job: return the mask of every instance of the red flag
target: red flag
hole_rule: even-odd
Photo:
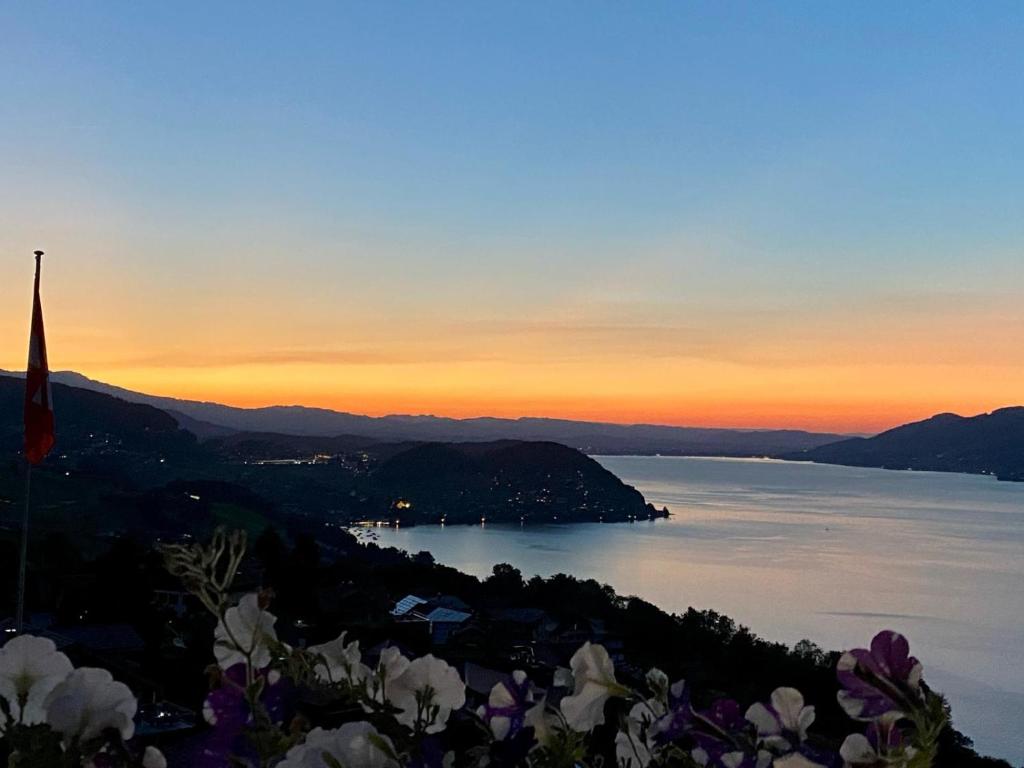
[[[24,407],[25,437],[24,451],[27,459],[32,465],[40,463],[54,445],[54,418],[40,294],[41,251],[36,251],[36,264],[29,355],[26,377],[26,389]]]

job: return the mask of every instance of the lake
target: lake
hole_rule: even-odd
[[[979,751],[1023,764],[1024,752],[1024,484],[1002,483],[983,476],[877,470],[764,460],[662,457],[596,457],[601,463],[659,507],[669,507],[671,519],[630,524],[588,524],[529,527],[490,525],[377,529],[380,543],[414,551],[428,550],[438,561],[482,577],[498,562],[512,563],[526,575],[567,573],[608,583],[621,593],[638,595],[669,611],[712,607],[766,638],[792,643],[806,637],[831,650],[866,644],[879,628],[903,632],[924,664],[926,680],[950,698],[957,727],[974,739]]]

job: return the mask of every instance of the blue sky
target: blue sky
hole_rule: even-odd
[[[26,270],[21,254],[41,242],[73,263],[55,270],[53,291],[91,317],[87,334],[68,331],[63,359],[99,374],[191,392],[205,385],[181,371],[201,367],[206,336],[239,349],[267,346],[321,363],[340,354],[421,347],[421,365],[463,360],[485,344],[502,365],[561,365],[585,348],[586,366],[554,377],[582,381],[629,362],[615,349],[639,349],[685,379],[686,361],[741,360],[771,403],[782,383],[758,379],[758,365],[777,369],[779,349],[795,338],[788,363],[814,367],[844,349],[847,361],[898,363],[894,337],[921,367],[893,372],[901,383],[885,407],[904,410],[940,365],[984,364],[1000,383],[947,391],[918,406],[996,407],[1021,384],[1019,345],[997,344],[980,361],[970,339],[1002,332],[1021,342],[1021,247],[1024,242],[1024,6],[1014,3],[170,3],[6,3],[0,10],[5,43],[0,53],[0,257],[13,277]],[[924,314],[934,320],[936,332],[972,326],[945,354],[902,332]],[[634,393],[663,419],[711,418],[712,400],[671,411],[672,391]],[[507,393],[505,411],[560,409],[531,378],[522,403]],[[474,371],[463,394],[484,403],[508,373]],[[563,344],[540,343],[520,326],[525,321],[567,329]],[[324,375],[364,380],[354,398],[395,371],[324,370]],[[394,407],[452,408],[409,390],[393,391]],[[819,321],[829,328],[865,323],[865,336],[804,337]],[[626,414],[629,391],[611,388],[601,395],[610,415]],[[821,418],[839,417],[857,404],[840,399],[815,404]],[[155,350],[168,361],[147,372],[131,364]],[[25,308],[17,302],[3,327],[17,330]],[[224,320],[224,303],[257,327]],[[137,336],[112,328],[119,316],[140,329]],[[859,389],[857,377],[833,382],[844,393]],[[21,358],[20,342],[4,348],[4,358]],[[751,414],[760,413],[755,397],[741,396]],[[667,340],[650,348],[651,327]]]

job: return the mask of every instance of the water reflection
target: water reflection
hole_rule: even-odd
[[[495,525],[381,529],[379,542],[413,551],[428,550],[441,562],[484,577],[499,562],[513,563],[527,575],[564,572],[609,583],[622,593],[638,595],[666,609],[711,608],[726,613],[764,637],[792,643],[806,636],[830,649],[863,643],[882,626],[904,631],[925,663],[928,679],[950,696],[958,726],[975,739],[980,750],[1024,762],[1024,666],[1019,663],[1024,637],[1024,484],[999,483],[987,477],[847,468],[768,461],[642,457],[602,457],[601,462],[659,506],[667,505],[674,514],[670,520],[629,524],[526,527]]]

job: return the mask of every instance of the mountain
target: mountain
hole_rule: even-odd
[[[53,395],[57,426],[57,446],[40,468],[35,516],[43,529],[58,529],[73,518],[81,531],[129,530],[151,536],[197,533],[220,522],[245,527],[256,533],[272,521],[288,529],[300,525],[322,533],[324,523],[337,525],[366,520],[416,522],[479,522],[482,516],[493,522],[614,521],[661,516],[634,488],[627,486],[594,460],[573,448],[548,442],[511,441],[456,443],[425,442],[381,443],[362,436],[344,435],[329,437],[234,432],[200,441],[171,415],[151,405],[129,402],[109,394],[53,383]],[[0,375],[0,441],[10,460],[0,463],[0,529],[14,525],[23,486],[18,457],[22,439],[23,379]]]
[[[488,417],[461,419],[427,416],[396,415],[372,417],[306,406],[277,406],[247,409],[219,404],[148,395],[96,381],[75,372],[67,371],[52,373],[53,381],[101,392],[129,401],[151,405],[172,414],[182,426],[201,438],[222,437],[234,431],[306,436],[354,435],[385,442],[406,441],[429,441],[452,442],[514,440],[559,442],[588,454],[639,454],[749,456],[770,456],[807,450],[844,439],[847,435],[789,430],[751,430],[615,424],[542,418],[505,419]]]
[[[873,437],[848,439],[808,450],[787,454],[783,458],[853,466],[985,474],[993,475],[1002,480],[1024,481],[1024,407],[1010,407],[966,418],[950,413],[939,414],[923,421],[903,425]]]

